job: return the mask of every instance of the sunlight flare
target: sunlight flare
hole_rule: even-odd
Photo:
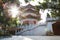
[[[12,7],[11,5],[8,11],[14,19],[19,13],[19,8],[17,6],[13,5]]]

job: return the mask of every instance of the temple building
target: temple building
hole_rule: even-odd
[[[31,23],[36,24],[40,19],[40,14],[36,11],[35,6],[34,6],[30,4],[29,4],[26,6],[21,7],[21,11],[24,13],[21,13],[20,18],[21,16],[21,22],[22,20],[23,24],[30,24]]]

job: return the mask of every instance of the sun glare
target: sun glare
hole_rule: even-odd
[[[8,11],[14,19],[19,13],[19,8],[18,7],[13,5],[14,6],[10,6],[10,9]]]

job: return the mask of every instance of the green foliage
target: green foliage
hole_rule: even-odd
[[[55,17],[59,17],[59,21],[60,19],[60,10],[58,9],[53,9],[51,13],[52,17],[57,18]]]
[[[45,0],[43,1],[49,2],[49,0]]]
[[[43,3],[41,4],[43,8],[44,9],[48,8],[48,7],[47,3]]]
[[[35,6],[35,8],[38,12],[40,10],[40,6]]]
[[[12,18],[12,19],[8,21],[8,24],[11,26],[17,26],[17,18]]]
[[[30,1],[35,1],[33,0],[25,0],[26,3]]]
[[[26,3],[30,1],[26,0],[25,0]]]
[[[2,17],[0,12],[0,23],[5,25],[6,27],[6,25],[11,26],[17,26],[17,21],[16,23],[17,19],[15,18],[16,19],[10,18],[6,18],[5,13]]]

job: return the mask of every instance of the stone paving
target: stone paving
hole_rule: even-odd
[[[13,37],[5,38],[0,38],[0,40],[60,40],[60,37],[58,36],[11,36]]]

